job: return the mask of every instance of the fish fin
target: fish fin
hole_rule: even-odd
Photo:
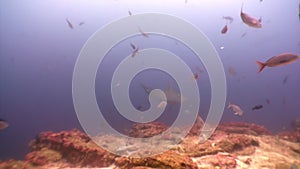
[[[259,68],[258,73],[259,73],[263,70],[266,65],[266,64],[259,61],[256,61],[256,62],[258,66],[258,70]]]

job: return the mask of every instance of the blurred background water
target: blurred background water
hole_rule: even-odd
[[[168,0],[164,1],[104,0],[96,1],[46,0],[42,1],[34,0],[23,1],[11,0],[1,0],[0,5],[0,117],[9,123],[9,127],[0,131],[0,160],[5,160],[11,158],[22,159],[28,150],[28,143],[41,131],[58,131],[81,127],[77,119],[72,100],[72,74],[76,60],[81,49],[89,37],[96,31],[107,24],[123,17],[129,17],[129,10],[132,15],[151,12],[167,14],[179,17],[189,22],[206,34],[216,48],[222,61],[227,79],[227,102],[238,104],[244,111],[244,116],[236,116],[226,108],[221,121],[240,121],[251,122],[263,125],[275,133],[282,130],[291,129],[290,122],[300,116],[300,65],[299,61],[286,66],[274,68],[267,68],[259,75],[255,60],[265,61],[271,57],[286,52],[300,54],[300,38],[299,0],[274,0],[252,1],[230,0],[225,1],[217,0]],[[97,100],[104,99],[106,102],[99,102],[99,106],[103,111],[106,118],[118,129],[129,127],[131,123],[121,118],[116,111],[110,99],[109,86],[111,75],[116,65],[126,56],[130,55],[132,50],[129,44],[133,41],[140,49],[152,47],[162,48],[171,51],[182,58],[190,67],[194,71],[199,71],[199,77],[197,81],[201,95],[200,116],[205,118],[209,108],[210,100],[210,85],[208,76],[203,65],[189,49],[179,42],[173,39],[156,35],[146,39],[142,36],[138,36],[127,39],[116,45],[106,56],[104,61],[100,67],[95,81]],[[176,89],[175,81],[168,74],[155,70],[150,70],[139,73],[130,85],[130,95],[133,105],[142,110],[149,109],[148,96],[140,85],[142,83],[152,88],[167,89],[170,84]],[[243,23],[240,17],[241,6],[244,1],[243,11],[256,18],[262,17],[262,28],[258,29],[249,27]],[[171,124],[176,115],[176,108],[171,112],[166,112],[159,120]],[[227,22],[222,16],[230,16],[235,20],[229,25],[227,34],[221,34],[221,30]],[[263,105],[262,109],[255,111],[250,110],[256,105]],[[66,19],[70,21],[74,28],[69,28]]]

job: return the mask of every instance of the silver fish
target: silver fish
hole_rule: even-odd
[[[235,115],[237,115],[242,116],[243,114],[243,110],[238,106],[234,104],[229,103],[227,108],[233,110]]]
[[[265,62],[264,63],[259,61],[256,61],[257,64],[259,69],[258,73],[260,73],[266,66],[269,67],[273,67],[286,65],[292,63],[296,61],[300,58],[300,56],[297,55],[293,53],[282,53],[284,54],[280,54],[271,58]]]
[[[242,5],[240,15],[243,22],[247,25],[254,28],[262,28],[261,19],[261,18],[258,20],[248,14],[247,14],[242,11],[243,5],[242,3]]]

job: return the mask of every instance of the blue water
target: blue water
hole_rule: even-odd
[[[286,52],[291,52],[300,55],[300,21],[298,17],[298,10],[299,0],[265,0],[261,2],[259,0],[245,1],[243,11],[257,18],[262,17],[262,29],[257,29],[249,27],[242,23],[240,16],[241,0],[211,0],[199,1],[195,0],[157,1],[128,1],[124,0],[94,1],[53,0],[33,1],[1,0],[0,5],[0,117],[9,122],[10,126],[0,132],[0,160],[4,160],[9,158],[22,159],[29,150],[28,143],[40,132],[49,130],[54,131],[68,130],[74,128],[82,129],[73,108],[72,91],[72,76],[75,63],[81,49],[90,36],[99,29],[112,21],[128,16],[128,9],[133,15],[151,12],[168,14],[184,19],[197,27],[208,37],[216,48],[223,64],[227,80],[227,102],[238,104],[245,112],[243,116],[235,116],[232,112],[225,108],[222,121],[240,121],[251,122],[263,125],[276,134],[284,128],[291,130],[290,124],[292,120],[300,116],[300,61],[281,67],[267,68],[259,75],[255,60],[264,61],[275,55]],[[131,53],[130,42],[134,41],[141,48],[157,47],[171,51],[181,57],[194,71],[200,68],[204,70],[197,81],[201,95],[200,115],[205,118],[209,108],[211,90],[208,76],[203,65],[192,52],[182,44],[173,39],[166,37],[153,36],[146,41],[144,37],[140,36],[130,38],[121,42],[107,54],[95,80],[98,103],[107,119],[117,129],[126,128],[132,124],[121,117],[116,111],[112,104],[108,86],[114,68],[123,58]],[[150,106],[147,100],[147,95],[140,86],[141,81],[152,88],[167,89],[170,84],[177,89],[174,79],[163,72],[152,70],[139,73],[130,85],[130,97],[134,106],[145,110]],[[168,112],[158,119],[170,124],[176,116],[176,107]],[[232,16],[234,20],[226,34],[220,34],[221,30],[226,23],[221,16]],[[262,110],[252,111],[252,107],[259,104],[264,106]],[[75,29],[70,29],[65,21],[67,17],[73,25]],[[234,68],[236,75],[230,75],[228,71],[230,67]],[[270,99],[270,104],[266,104],[266,99]],[[282,82],[288,76],[286,83]],[[85,23],[79,26],[80,21]]]

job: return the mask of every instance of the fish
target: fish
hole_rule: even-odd
[[[172,105],[176,105],[181,104],[181,101],[186,101],[187,99],[185,97],[181,96],[181,94],[176,91],[170,86],[169,86],[167,90],[163,90],[164,93],[167,99],[168,100],[163,100],[166,101]],[[141,84],[142,87],[147,94],[151,94],[150,93],[152,89],[151,89],[145,85],[143,84]]]
[[[247,34],[247,32],[244,32],[241,36],[241,38],[246,36]]]
[[[136,56],[139,50],[138,46],[136,49],[135,48],[131,55],[132,58]]]
[[[252,110],[258,110],[264,107],[262,106],[264,105],[254,105],[256,106],[252,107]]]
[[[300,20],[300,2],[299,4],[298,11],[298,16]]]
[[[233,110],[235,115],[242,116],[244,112],[243,111],[240,107],[234,104],[231,104],[230,101],[227,107],[229,109]]]
[[[287,74],[283,80],[283,84],[287,84],[286,83],[288,79],[288,75]]]
[[[262,28],[261,19],[259,20],[256,19],[248,14],[247,14],[242,11],[243,5],[242,3],[242,5],[240,15],[243,22],[247,25],[254,28]]]
[[[196,80],[199,78],[199,74],[197,72],[193,74],[193,79]]]
[[[0,119],[0,130],[6,129],[9,125],[8,122],[3,119]]]
[[[290,64],[298,60],[300,56],[297,55],[293,53],[285,53],[274,56],[268,60],[264,63],[259,61],[256,61],[256,62],[258,66],[258,73],[262,72],[262,71],[266,66],[269,67],[283,66],[284,65]]]
[[[134,44],[130,43],[130,45],[134,51],[136,48],[136,46]]]
[[[228,29],[227,23],[222,29],[221,32],[223,34],[227,33]]]
[[[81,22],[77,25],[81,26],[86,23],[82,21],[83,22]]]
[[[66,21],[69,27],[69,28],[73,29],[74,28],[72,24],[68,19],[67,17],[66,20]]]
[[[139,31],[141,34],[143,36],[147,38],[149,37],[149,35],[143,31],[142,30],[139,26]]]
[[[266,99],[266,103],[269,104],[271,103],[269,99]]]
[[[223,16],[223,19],[227,20],[228,21],[230,22],[228,23],[232,23],[234,19],[232,17],[228,16]]]
[[[233,67],[229,67],[228,71],[231,76],[236,76],[236,74],[237,74],[235,69]]]
[[[128,10],[129,17],[130,16],[132,16],[132,14],[130,10]]]

